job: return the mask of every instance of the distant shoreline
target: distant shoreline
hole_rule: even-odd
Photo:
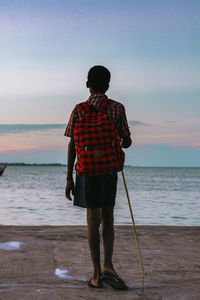
[[[0,162],[0,166],[47,166],[45,167],[51,166],[66,167],[67,165],[68,164],[56,163],[24,163],[20,162],[20,163],[15,162],[11,163],[3,162],[1,164]],[[125,165],[126,168],[183,168],[190,169],[188,168],[196,169],[200,168],[198,165],[197,167],[191,166],[158,166],[137,166]]]
[[[9,166],[67,166],[66,164],[56,163],[8,163],[4,162],[6,163],[0,163],[0,166],[6,166],[4,165]]]

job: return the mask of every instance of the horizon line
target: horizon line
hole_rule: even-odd
[[[8,163],[6,162],[2,162],[4,163],[0,163],[0,166],[67,166],[67,164],[59,163],[30,163],[16,162]],[[142,168],[200,168],[200,166],[154,166],[130,165],[124,165],[124,167]]]

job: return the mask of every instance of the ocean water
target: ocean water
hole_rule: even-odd
[[[80,225],[86,224],[86,209],[73,206],[72,202],[66,199],[64,195],[66,176],[66,166],[8,166],[4,174],[0,178],[0,201],[1,205],[0,214],[0,225]],[[200,168],[161,168],[125,167],[124,171],[131,201],[135,221],[136,225],[179,225],[181,226],[194,225],[200,226]],[[118,179],[118,190],[115,211],[115,224],[131,224],[131,220],[126,196],[121,175],[119,172]]]

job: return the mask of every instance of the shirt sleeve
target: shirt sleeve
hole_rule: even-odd
[[[119,136],[122,138],[124,138],[131,135],[128,124],[125,110],[124,106],[122,104],[120,114],[120,123],[118,131],[119,132]]]
[[[69,121],[65,130],[64,136],[69,137],[73,137],[75,124],[77,119],[77,107],[75,107],[72,112],[70,117]]]

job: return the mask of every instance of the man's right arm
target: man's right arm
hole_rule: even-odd
[[[73,196],[74,194],[74,188],[73,173],[73,169],[76,156],[75,147],[75,145],[73,137],[72,137],[68,145],[68,156],[67,173],[67,179],[65,191],[66,198],[69,198],[67,199],[72,200],[70,193],[71,191]]]

